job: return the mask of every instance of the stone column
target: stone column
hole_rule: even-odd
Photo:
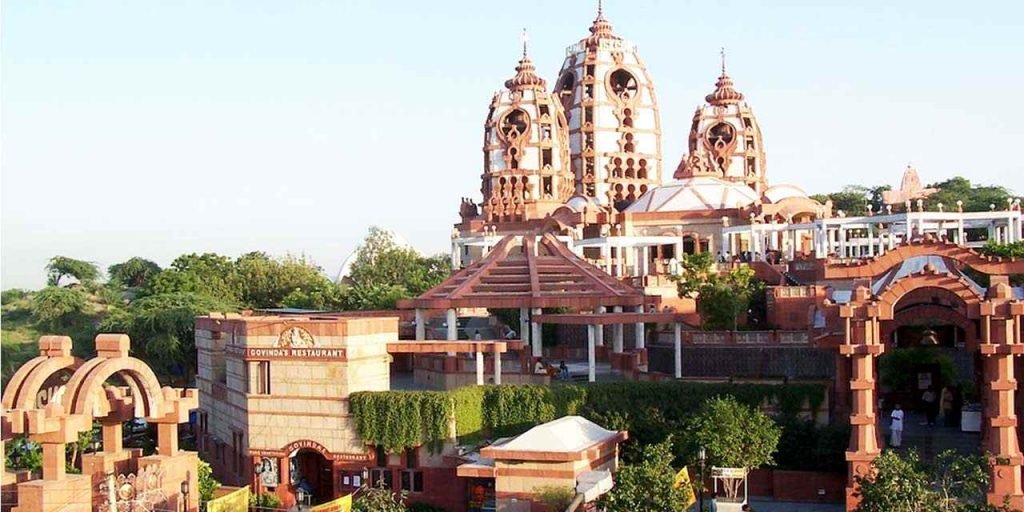
[[[42,462],[41,467],[43,480],[64,480],[66,476],[66,467],[65,463],[66,457],[66,443],[53,443],[47,442],[42,444]]]
[[[636,337],[635,346],[636,349],[645,349],[645,326],[644,322],[637,322],[635,325],[635,333]],[[634,309],[638,313],[644,313],[644,305],[639,305]]]
[[[459,269],[461,266],[461,259],[462,247],[457,240],[453,239],[452,242],[450,258],[451,264],[453,269]]]
[[[426,340],[426,326],[424,317],[424,313],[422,309],[417,308],[415,311],[415,332],[416,340],[421,341]]]
[[[622,353],[624,344],[624,326],[621,322],[613,324],[613,353]],[[616,313],[622,313],[623,309],[622,306],[615,306],[613,310]]]
[[[982,303],[983,329],[981,351],[984,358],[984,381],[988,390],[989,402],[986,406],[987,450],[992,453],[991,484],[987,499],[990,505],[1001,506],[1008,497],[1012,508],[1017,509],[1024,507],[1021,467],[1024,462],[1019,446],[1017,430],[1018,422],[1015,410],[1015,394],[1017,383],[1014,373],[1014,355],[1024,353],[1023,347],[1013,343],[1017,335],[1013,332],[1018,329],[1011,318],[993,319],[991,303]],[[991,325],[993,321],[997,322],[995,337]]]
[[[595,339],[596,346],[600,347],[604,347],[604,326],[600,324],[596,326]],[[606,308],[603,306],[599,306],[594,309],[594,314],[602,315],[606,312]]]
[[[851,359],[851,410],[850,414],[851,434],[849,449],[846,454],[848,465],[846,496],[846,505],[848,510],[854,510],[859,501],[855,494],[857,490],[856,477],[867,475],[874,459],[880,455],[882,449],[878,444],[875,391],[875,358],[884,351],[884,346],[875,340],[873,323],[878,319],[869,317],[861,325],[846,329],[846,343],[840,346],[840,354]],[[840,315],[846,318],[848,327],[852,314],[851,308],[845,307],[840,309]]]
[[[531,324],[531,337],[532,357],[543,357],[542,346],[542,325],[538,322],[533,321]],[[542,308],[534,308],[532,311],[532,315],[538,315],[542,314]]]
[[[501,353],[496,351],[494,354],[494,384],[499,386],[502,382],[502,366]],[[532,366],[530,369],[532,370]]]
[[[447,333],[446,339],[449,341],[458,341],[458,336],[457,313],[456,309],[448,309],[446,312]],[[447,356],[451,357],[455,356],[455,352],[447,352]]]
[[[588,382],[596,382],[596,356],[595,352],[596,336],[596,326],[592,324],[587,324],[588,342]]]
[[[525,342],[530,343],[530,330],[529,313],[529,309],[524,307],[519,310],[520,315],[519,330],[520,339]]]
[[[478,349],[475,353],[475,360],[476,382],[477,385],[484,385],[484,356],[482,352]]]
[[[681,364],[682,357],[681,348],[681,324],[677,322],[674,325],[674,376],[677,380],[682,377]]]

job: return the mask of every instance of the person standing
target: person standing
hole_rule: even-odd
[[[899,448],[902,444],[902,439],[904,424],[904,412],[901,408],[900,404],[896,404],[890,416],[891,420],[890,430],[891,434],[890,442],[890,446],[894,448]]]
[[[954,400],[952,387],[948,386],[943,386],[940,398],[940,415],[944,421],[944,426],[950,427],[954,425],[952,421],[953,417],[953,404]]]
[[[926,417],[926,424],[929,426],[934,426],[938,412],[939,403],[937,394],[932,386],[925,390],[921,398],[924,405]]]

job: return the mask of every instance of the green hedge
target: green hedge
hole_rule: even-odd
[[[773,385],[759,384],[710,384],[675,382],[618,382],[583,385],[521,385],[473,386],[445,392],[417,391],[362,392],[351,394],[350,405],[358,433],[365,442],[383,446],[393,453],[407,447],[425,445],[436,451],[450,436],[450,425],[454,422],[456,435],[465,442],[478,440],[487,436],[510,436],[519,434],[538,424],[568,415],[581,415],[609,428],[629,431],[631,438],[642,444],[661,442],[670,433],[679,432],[687,418],[711,397],[729,395],[746,404],[757,407],[767,402],[773,404],[783,417],[794,417],[806,400],[816,413],[824,402],[826,390],[824,385],[798,384]]]

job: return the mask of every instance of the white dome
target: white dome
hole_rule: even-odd
[[[767,202],[775,203],[791,197],[807,197],[806,192],[798,186],[789,184],[782,184],[769,187],[764,191],[763,195]]]
[[[580,195],[575,195],[566,202],[565,205],[577,213],[581,213],[586,209],[597,211],[601,210],[601,206],[593,199]]]
[[[750,187],[740,183],[728,182],[712,176],[696,176],[651,189],[625,210],[629,212],[705,211],[743,208],[758,201],[758,194]]]

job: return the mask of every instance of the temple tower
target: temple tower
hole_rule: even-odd
[[[546,82],[535,74],[535,67],[527,55],[524,42],[523,55],[517,67],[515,76],[505,82],[505,89],[494,94],[484,128],[484,171],[482,177],[482,217],[486,223],[521,222],[544,218],[571,197],[575,189],[572,174],[569,167],[569,150],[567,122],[557,99],[546,90]]]
[[[568,48],[554,91],[561,103],[568,119],[571,164],[578,192],[604,205],[612,205],[621,211],[650,188],[661,184],[661,133],[659,112],[653,83],[635,45],[615,35],[599,4],[598,13],[590,29],[590,35]]]
[[[722,72],[716,83],[715,91],[705,97],[706,103],[698,107],[694,115],[688,142],[690,155],[683,158],[684,164],[689,157],[700,161],[706,156],[711,165],[710,169],[699,168],[728,181],[744,183],[752,187],[756,192],[761,193],[767,188],[765,151],[760,127],[750,107],[744,99],[744,95],[734,89],[733,82],[726,72],[724,50],[722,56]],[[680,178],[691,177],[682,164],[675,177]]]

